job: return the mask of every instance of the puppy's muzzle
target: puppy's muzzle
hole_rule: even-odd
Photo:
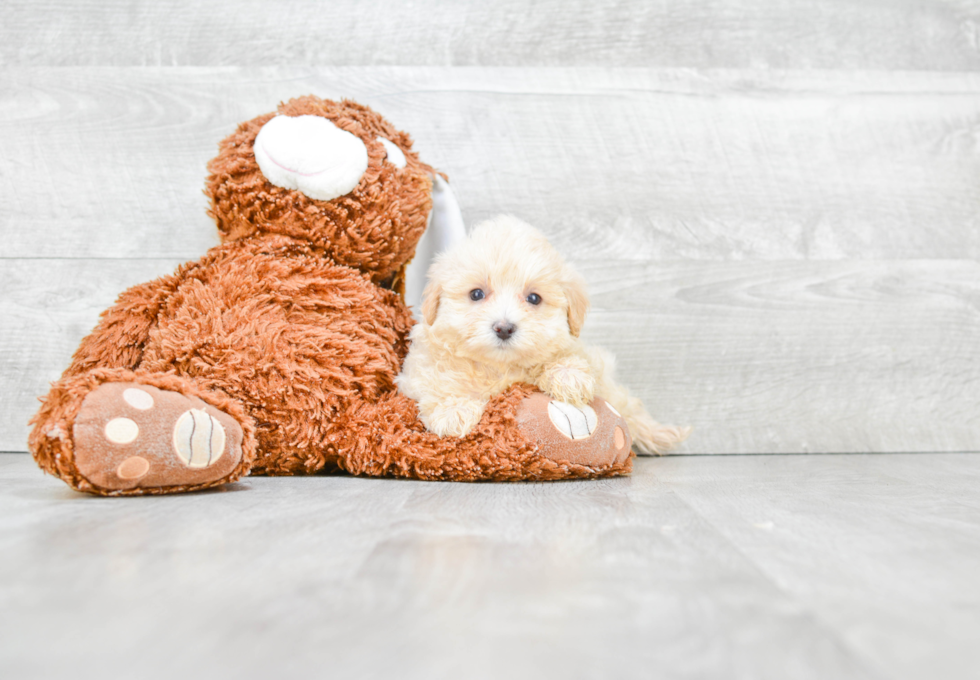
[[[493,324],[492,328],[499,339],[506,341],[510,339],[517,329],[515,325],[506,321],[499,321]]]

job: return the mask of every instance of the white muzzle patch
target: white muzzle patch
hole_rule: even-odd
[[[553,425],[566,436],[574,440],[588,438],[594,433],[598,423],[597,413],[591,407],[587,405],[580,408],[564,402],[553,400],[548,404],[548,412]]]
[[[356,188],[368,165],[368,154],[364,143],[356,136],[338,128],[330,121],[320,116],[308,115],[293,117],[280,115],[273,118],[264,125],[257,136],[254,145],[255,156],[260,169],[268,181],[278,187],[299,191],[313,199],[327,201],[344,195]]]

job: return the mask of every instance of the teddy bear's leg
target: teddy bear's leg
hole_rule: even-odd
[[[54,384],[36,418],[30,441],[31,450],[41,467],[65,480],[76,489],[102,495],[157,494],[196,490],[232,481],[247,473],[255,450],[254,428],[240,403],[222,393],[208,390],[193,380],[169,374],[149,374],[120,369],[100,369],[65,378]]]
[[[387,475],[436,480],[485,481],[549,480],[627,475],[632,469],[631,439],[626,421],[600,398],[585,407],[578,408],[556,401],[526,385],[517,385],[492,400],[488,405],[479,424],[466,437],[439,437],[426,431],[418,419],[416,403],[398,392],[390,394],[375,403],[362,403],[350,410],[345,429],[347,436],[338,448],[341,467],[355,474]]]

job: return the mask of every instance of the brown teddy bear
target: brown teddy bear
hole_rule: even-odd
[[[405,354],[412,317],[403,300],[404,272],[427,225],[436,173],[413,152],[411,138],[365,106],[307,96],[281,104],[278,110],[239,125],[210,163],[206,191],[223,243],[171,275],[126,290],[77,350],[68,369],[53,386],[33,420],[30,448],[40,466],[79,490],[103,495],[160,494],[195,490],[230,482],[248,474],[289,475],[331,471],[437,480],[545,480],[621,475],[632,470],[631,442],[625,421],[597,402],[582,411],[579,423],[551,406],[549,398],[525,385],[515,386],[491,402],[477,428],[464,438],[440,438],[424,430],[414,402],[396,391],[394,380]]]

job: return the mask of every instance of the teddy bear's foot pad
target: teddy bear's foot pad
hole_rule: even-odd
[[[80,473],[94,485],[111,490],[180,486],[193,486],[217,482],[231,474],[242,460],[243,430],[235,419],[198,398],[137,383],[104,383],[86,396],[74,424],[75,463]]]
[[[538,444],[538,452],[545,457],[561,462],[568,462],[596,468],[603,468],[625,464],[630,455],[632,440],[627,423],[620,413],[604,400],[596,397],[590,405],[578,407],[553,399],[542,393],[534,393],[527,397],[518,408],[518,426],[527,436]]]

